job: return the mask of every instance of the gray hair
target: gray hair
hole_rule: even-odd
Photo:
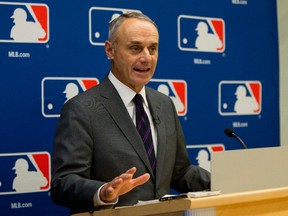
[[[116,18],[110,21],[109,25],[109,29],[108,40],[111,42],[115,42],[115,41],[117,37],[117,31],[118,29],[121,25],[126,19],[133,18],[146,21],[152,23],[156,28],[158,31],[158,28],[155,22],[153,21],[147,16],[141,13],[137,12],[130,12],[128,13],[124,13],[119,16]]]

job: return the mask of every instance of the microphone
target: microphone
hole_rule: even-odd
[[[244,149],[247,149],[247,147],[240,137],[236,135],[234,131],[230,128],[226,128],[224,131],[227,136],[230,137],[234,137],[235,138],[240,142]]]

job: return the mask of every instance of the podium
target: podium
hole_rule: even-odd
[[[288,159],[288,147],[274,147],[268,148],[251,149],[221,152],[213,154],[211,158],[211,179],[212,189],[222,191],[221,195],[193,198],[186,198],[175,200],[162,201],[154,200],[143,204],[99,211],[92,213],[85,213],[75,214],[72,216],[142,216],[146,215],[161,216],[256,216],[288,216],[288,173],[287,169]]]
[[[188,198],[150,203],[139,205],[123,207],[113,209],[97,211],[93,213],[82,213],[72,215],[74,216],[142,216],[146,215],[157,216],[247,216],[245,215],[254,216],[288,216],[288,187],[277,188],[235,193],[204,197],[194,198]]]
[[[288,186],[288,173],[287,169],[288,161],[288,146],[283,146],[281,147],[273,147],[249,149],[224,151],[222,152],[215,152],[211,154],[211,190],[220,190],[224,194],[266,189]]]

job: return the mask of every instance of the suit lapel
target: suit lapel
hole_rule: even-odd
[[[151,174],[153,173],[150,165],[149,160],[146,154],[146,151],[141,138],[137,131],[135,126],[120,96],[108,78],[107,78],[101,83],[100,92],[101,96],[105,98],[106,98],[106,102],[104,104],[105,107],[119,128],[123,133],[145,165],[146,165],[149,170]],[[130,165],[133,166],[133,164]]]

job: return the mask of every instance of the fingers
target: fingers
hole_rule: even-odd
[[[133,185],[133,188],[141,185],[147,182],[150,178],[150,174],[146,173],[136,178],[131,180],[131,184]]]
[[[124,173],[117,177],[116,177],[111,181],[104,185],[100,192],[100,199],[105,202],[108,202],[113,200],[120,195],[119,192],[119,191],[123,186],[125,182],[130,180],[133,178],[133,174],[136,172],[136,168],[134,167],[128,170]]]
[[[150,176],[148,173],[142,175],[134,179],[133,180],[133,176],[137,171],[136,167],[132,167],[132,168],[126,171],[126,172],[115,178],[110,182],[108,183],[102,188],[100,192],[100,196],[102,201],[109,201],[113,200],[117,197],[126,193],[127,193],[132,190],[132,189],[145,183],[149,180]]]
[[[129,174],[130,174],[134,175],[137,170],[136,167],[133,167],[131,168],[124,173]]]
[[[118,180],[113,180],[102,187],[100,191],[100,199],[104,202],[109,202],[115,199],[118,195],[117,191],[115,190],[119,184],[120,184],[122,180],[120,179]]]
[[[150,179],[150,175],[147,173],[144,174],[134,179],[132,179],[134,174],[135,174],[137,170],[136,167],[132,167],[132,168],[126,171],[124,175],[123,173],[120,177],[124,180],[122,181],[129,180],[131,179],[130,183],[133,188],[137,186],[139,186],[145,183]]]

